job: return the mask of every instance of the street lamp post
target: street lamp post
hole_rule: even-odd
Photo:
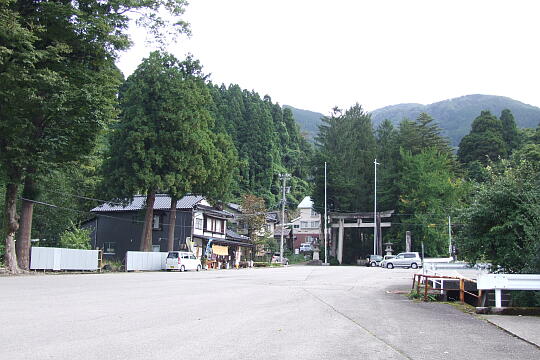
[[[374,165],[374,216],[374,247],[373,254],[377,256],[377,204],[377,165],[380,165],[375,158]]]
[[[283,225],[284,224],[285,218],[284,211],[285,213],[285,188],[286,178],[290,175],[286,174],[280,174],[281,177],[283,181],[282,198],[282,223]],[[282,224],[281,232],[280,249],[280,263],[284,263],[283,262],[284,232],[284,227]]]
[[[324,214],[324,238],[325,244],[324,242],[325,256],[325,264],[327,264],[328,263],[327,258],[328,260],[327,253],[327,238],[328,234],[327,229],[327,164],[325,161],[325,170],[324,174],[325,182],[325,196],[324,207],[325,205]]]

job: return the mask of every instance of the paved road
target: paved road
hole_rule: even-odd
[[[411,302],[404,295],[392,293],[395,289],[406,289],[410,286],[412,270],[393,270],[357,267],[299,267],[181,273],[134,273],[67,275],[43,275],[0,278],[0,360],[21,359],[250,359],[466,359],[470,358],[501,359],[540,359],[540,352],[538,348],[510,335],[485,321],[444,304]]]

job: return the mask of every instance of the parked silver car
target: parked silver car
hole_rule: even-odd
[[[411,268],[415,269],[422,266],[422,260],[418,252],[403,252],[405,253],[400,253],[391,259],[383,260],[381,266],[391,269],[395,267],[400,267]]]
[[[366,260],[366,266],[376,267],[380,265],[380,263],[383,259],[383,256],[379,255],[370,255]]]
[[[280,254],[281,253],[277,252],[273,254],[271,261],[273,263],[280,263]],[[289,263],[289,262],[288,258],[284,257],[283,256],[282,263],[284,265],[288,265]]]
[[[395,258],[395,255],[384,255],[383,259],[384,260],[380,261],[379,266],[382,267],[386,267],[386,262],[387,264],[388,260]]]

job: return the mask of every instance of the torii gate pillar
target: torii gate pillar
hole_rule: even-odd
[[[344,219],[339,219],[339,227],[338,240],[337,259],[340,265],[341,263],[342,265],[343,253],[343,247],[344,227]]]

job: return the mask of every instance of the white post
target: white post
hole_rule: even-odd
[[[497,309],[502,307],[501,290],[502,289],[495,289],[495,299]]]
[[[452,217],[448,216],[448,230],[449,248],[449,257],[452,257],[452,245],[451,228],[451,218]]]
[[[280,263],[283,263],[283,257],[284,237],[284,228],[285,220],[284,216],[285,206],[285,183],[287,175],[288,174],[282,174],[283,185],[282,194],[282,223],[281,230],[280,251]]]
[[[379,164],[375,158],[374,165],[374,171],[375,169],[374,176],[374,243],[373,254],[377,256],[377,203],[377,165],[380,165]]]
[[[327,164],[325,161],[325,170],[324,174],[325,182],[324,194],[325,198],[325,202],[324,207],[325,205],[324,216],[324,243],[325,255],[324,262],[328,264],[328,260],[327,251],[328,251],[327,246],[328,242],[327,241],[328,232],[327,231]]]

